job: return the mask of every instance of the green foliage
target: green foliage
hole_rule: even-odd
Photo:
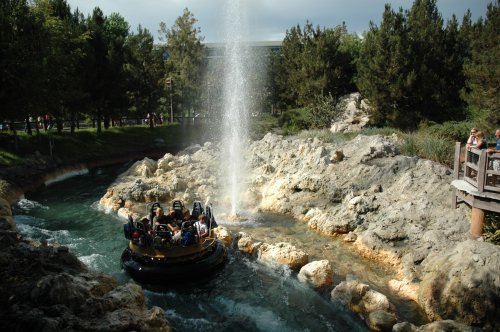
[[[264,113],[259,116],[251,118],[250,125],[249,135],[252,140],[259,140],[263,137],[269,132],[273,131],[277,131],[279,118],[278,116],[267,113]]]
[[[488,212],[486,214],[486,218],[484,226],[484,231],[483,236],[486,241],[493,243],[497,245],[500,245],[500,213]]]
[[[369,31],[366,35],[358,64],[358,72],[357,85],[363,96],[369,100],[372,107],[372,122],[376,125],[391,125],[401,128],[414,129],[423,120],[442,122],[448,120],[460,120],[464,118],[464,106],[459,97],[459,91],[464,85],[464,76],[461,70],[462,65],[469,52],[468,46],[460,33],[456,19],[452,18],[445,27],[436,5],[436,0],[416,0],[410,10],[405,12],[401,9],[396,12],[391,9],[390,5],[386,5],[380,27],[371,23]]]
[[[200,35],[200,28],[194,26],[198,22],[192,13],[186,8],[181,16],[177,18],[174,25],[168,30],[164,22],[160,23],[160,31],[163,35],[162,37],[166,42],[166,47],[165,52],[169,55],[166,64],[166,69],[167,73],[165,78],[169,78],[177,107],[182,112],[186,110],[190,112],[192,108],[198,105],[201,88],[201,77],[203,66],[203,60],[205,53],[205,49],[202,43],[203,39]]]
[[[104,156],[108,158],[132,154],[139,151],[150,151],[172,148],[177,148],[191,144],[203,142],[207,137],[203,137],[208,131],[196,126],[186,128],[178,125],[158,126],[153,130],[143,126],[133,127],[113,127],[99,134],[96,129],[86,129],[80,130],[71,135],[67,132],[58,133],[50,132],[41,132],[39,136],[30,136],[22,132],[17,136],[18,144],[18,151],[14,151],[13,144],[3,144],[13,140],[14,136],[10,134],[4,134],[0,135],[0,160],[0,166],[12,166],[38,158],[35,154],[37,152],[46,156],[50,155],[49,146],[51,140],[53,157],[58,159],[81,160]],[[159,145],[159,138],[165,143]]]
[[[479,126],[488,130],[492,130],[500,126],[500,95],[499,91],[500,83],[500,64],[499,60],[500,48],[500,3],[498,0],[489,5],[487,11],[486,19],[483,24],[478,23],[475,27],[476,31],[471,31],[471,38],[475,38],[473,43],[472,58],[465,66],[464,69],[467,79],[466,89],[463,92],[463,97],[468,103]]]
[[[345,103],[339,98],[335,98],[331,95],[326,96],[317,96],[314,103],[306,108],[308,113],[310,126],[313,128],[321,129],[322,128],[329,128],[334,121],[335,121],[345,108]]]
[[[308,129],[310,126],[308,110],[304,108],[299,109],[294,109],[288,110],[284,112],[280,115],[278,120],[278,124],[281,128],[285,134],[293,134],[298,132],[302,130]]]
[[[473,123],[464,121],[464,122],[451,121],[440,124],[436,124],[422,123],[419,128],[419,132],[425,134],[444,138],[449,140],[462,142],[466,142],[470,134],[470,128],[474,127]]]
[[[271,93],[274,104],[280,102],[290,106],[306,106],[314,102],[317,95],[331,95],[335,98],[354,90],[352,79],[356,70],[356,63],[361,41],[357,36],[348,34],[345,25],[339,26],[333,29],[324,29],[316,28],[308,21],[303,28],[298,25],[287,31],[282,47],[281,54],[271,57],[271,80],[273,80]]]
[[[401,133],[401,140],[398,146],[402,154],[410,156],[416,156],[438,162],[449,166],[453,166],[454,147],[455,141],[445,137],[430,135],[427,132],[420,132]]]

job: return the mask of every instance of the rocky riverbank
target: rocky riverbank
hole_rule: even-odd
[[[41,330],[51,331],[68,330],[80,331],[129,330],[170,331],[171,329],[162,309],[156,307],[148,309],[145,303],[144,294],[141,287],[133,283],[119,285],[115,279],[106,274],[91,272],[65,247],[48,245],[44,243],[24,240],[16,229],[10,205],[27,191],[32,190],[46,183],[75,172],[84,172],[89,168],[130,159],[133,155],[114,156],[104,159],[98,156],[85,161],[52,159],[39,155],[36,162],[18,167],[0,168],[0,262],[2,266],[0,270],[0,318],[3,328],[10,331]]]
[[[431,320],[454,319],[461,323],[490,330],[500,325],[500,312],[496,305],[500,300],[500,248],[488,243],[468,240],[469,210],[463,206],[456,210],[451,208],[451,169],[427,160],[399,155],[397,147],[397,137],[359,136],[348,142],[325,143],[317,139],[288,138],[269,134],[249,146],[247,176],[244,180],[247,188],[241,199],[251,208],[290,215],[322,234],[329,236],[343,236],[347,246],[365,256],[392,266],[399,276],[388,284],[394,291],[417,302]],[[157,201],[168,202],[175,198],[191,201],[210,196],[215,203],[224,204],[228,199],[223,193],[224,184],[217,180],[225,178],[219,172],[217,147],[207,142],[204,146],[193,146],[174,156],[169,153],[157,161],[148,158],[138,162],[118,178],[101,200],[102,206],[124,216],[145,202]],[[248,251],[257,251],[260,256],[275,249],[246,240]],[[391,317],[389,309],[388,314],[368,313],[374,319],[380,316]],[[305,265],[308,260],[302,260],[300,264]],[[277,260],[272,254],[270,260]]]
[[[106,274],[91,272],[65,247],[48,245],[44,243],[23,240],[16,230],[10,205],[6,200],[0,198],[0,265],[0,320],[5,331],[60,331],[64,330],[77,331],[125,331],[130,330],[153,331],[170,331],[171,329],[162,309],[157,307],[147,309],[142,288],[134,283],[119,285],[115,279]]]

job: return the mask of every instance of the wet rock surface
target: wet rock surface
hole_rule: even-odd
[[[458,268],[449,254],[458,248],[464,257],[478,257],[472,253],[479,245],[459,247],[469,238],[469,209],[463,205],[454,210],[450,205],[452,172],[448,167],[426,160],[399,154],[397,136],[358,136],[352,140],[326,143],[316,138],[284,137],[268,133],[264,138],[249,145],[247,157],[247,190],[242,194],[241,201],[258,210],[290,215],[323,235],[330,236],[345,234],[346,245],[365,257],[380,261],[394,268],[399,276],[388,285],[406,298],[417,300],[431,319],[451,318],[469,324],[491,328],[491,309],[490,304],[475,306],[473,299],[487,303],[500,303],[498,280],[491,275],[500,272],[497,265],[479,264],[483,257],[473,264],[478,283],[490,292],[476,292],[474,287],[462,287],[463,292],[460,298],[447,291],[431,291],[434,280],[442,279],[453,284],[457,283],[443,266]],[[216,204],[226,204],[228,200],[221,191],[225,184],[216,181],[224,177],[218,172],[219,147],[209,143],[202,146],[195,146],[177,156],[166,155],[156,162],[148,160],[141,161],[116,181],[101,200],[101,206],[115,211],[124,207],[133,209],[136,204],[155,200],[168,201],[177,198],[189,201],[209,197]],[[496,257],[500,252],[499,246],[488,246],[480,257],[487,256]],[[237,246],[253,252],[251,240],[243,239]],[[269,247],[263,245],[256,251],[263,252]]]
[[[45,243],[22,240],[10,222],[5,222],[6,218],[12,218],[11,208],[5,200],[0,198],[0,224],[10,225],[12,229],[0,229],[0,312],[0,320],[5,331],[59,331],[63,330],[80,331],[119,331],[132,330],[155,331],[171,331],[162,309],[158,308],[147,309],[144,300],[144,294],[140,286],[130,283],[119,286],[114,278],[104,274],[87,271],[86,267],[64,246],[50,246]]]
[[[315,288],[323,288],[330,287],[333,283],[333,270],[331,265],[328,260],[322,260],[320,261],[314,261],[307,264],[303,266],[300,270],[298,275],[298,279],[303,282],[306,282],[311,285]]]

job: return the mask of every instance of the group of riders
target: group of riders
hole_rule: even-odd
[[[208,237],[212,228],[217,227],[210,206],[206,206],[206,212],[199,201],[194,202],[192,211],[185,209],[181,201],[174,201],[166,215],[159,203],[154,203],[150,208],[149,218],[145,217],[138,221],[134,222],[132,216],[129,215],[129,221],[124,228],[126,237],[136,244],[142,247],[148,247],[152,245],[157,249],[179,245],[186,246],[200,242],[204,238]]]

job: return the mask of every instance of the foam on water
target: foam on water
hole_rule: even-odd
[[[83,256],[78,257],[86,266],[93,270],[98,270],[103,264],[105,265],[106,258],[103,255],[94,253],[94,254]]]
[[[51,243],[61,243],[63,244],[71,242],[70,233],[68,230],[50,230],[43,228],[24,223],[18,223],[17,226],[20,233],[29,238],[36,239],[44,239]]]
[[[168,320],[175,322],[181,323],[183,327],[183,330],[188,331],[204,331],[217,330],[218,328],[217,323],[211,322],[205,318],[188,318],[183,316],[176,312],[176,310],[170,309],[165,310],[165,315]]]
[[[244,303],[240,303],[223,297],[219,297],[215,300],[226,309],[224,310],[232,316],[241,316],[246,318],[253,322],[260,331],[267,331],[271,332],[276,331],[296,331],[289,326],[288,326],[284,320],[272,311],[263,307]]]
[[[25,212],[28,212],[34,209],[38,208],[48,210],[49,208],[48,206],[44,206],[44,205],[36,201],[34,201],[24,198],[20,198],[14,205],[15,208],[18,208]]]

